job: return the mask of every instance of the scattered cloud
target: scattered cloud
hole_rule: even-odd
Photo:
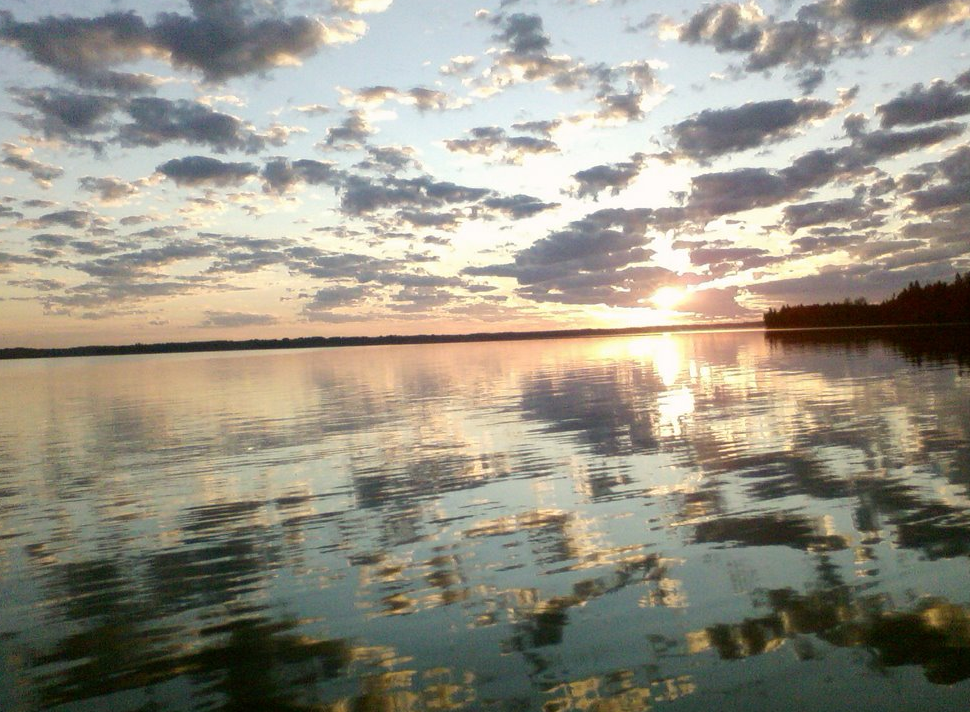
[[[666,129],[674,142],[672,157],[683,157],[702,162],[707,162],[716,157],[729,153],[758,148],[790,138],[805,124],[830,117],[839,105],[815,99],[783,99],[768,101],[750,102],[735,108],[713,110],[707,109]]]
[[[64,172],[62,168],[30,158],[34,150],[30,147],[20,146],[10,143],[5,143],[1,146],[4,157],[0,163],[8,168],[28,174],[33,181],[42,188],[50,188],[54,180],[62,176]]]
[[[574,184],[564,192],[577,198],[592,197],[595,201],[601,192],[608,190],[615,196],[630,185],[640,174],[646,163],[647,156],[642,153],[636,153],[631,156],[629,161],[617,163],[599,165],[579,171],[572,176]]]
[[[205,318],[198,326],[202,328],[238,328],[273,325],[279,323],[279,318],[273,315],[256,313],[210,310],[204,312]]]
[[[366,25],[355,19],[325,21],[315,17],[280,17],[273,13],[257,15],[257,5],[243,0],[230,0],[214,3],[203,0],[191,0],[192,15],[161,12],[152,24],[133,11],[107,13],[96,17],[49,16],[33,21],[18,22],[9,10],[0,14],[0,39],[19,49],[32,60],[83,86],[116,91],[145,91],[153,85],[152,79],[139,74],[117,72],[112,67],[135,63],[144,58],[165,59],[173,68],[197,70],[207,81],[220,81],[239,76],[261,73],[277,67],[296,64],[325,46],[355,41],[363,35]]]
[[[159,165],[156,169],[159,173],[172,180],[178,185],[192,187],[204,185],[225,186],[240,184],[258,173],[258,167],[253,163],[224,162],[210,157],[198,156],[189,156],[181,159],[172,159]]]

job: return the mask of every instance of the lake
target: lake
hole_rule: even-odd
[[[46,710],[546,710],[965,710],[970,699],[970,371],[966,355],[923,332],[906,342],[885,338],[769,338],[759,330],[556,340],[11,361],[0,366],[0,710]]]

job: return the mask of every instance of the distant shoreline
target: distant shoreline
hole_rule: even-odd
[[[91,345],[74,347],[48,348],[15,347],[0,349],[0,360],[125,355],[210,352],[363,346],[535,340],[629,335],[674,332],[764,329],[763,321],[758,321],[718,324],[685,324],[681,325],[527,331],[483,332],[463,334],[441,334],[329,337],[307,337],[272,339],[218,340],[119,345]]]

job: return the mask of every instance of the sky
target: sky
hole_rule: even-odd
[[[849,299],[883,300],[913,281],[948,280],[970,268],[970,56],[970,3],[966,0],[787,0],[708,4],[650,0],[189,0],[185,2],[0,0],[0,347],[349,335],[417,334],[719,322],[756,319],[770,306]]]

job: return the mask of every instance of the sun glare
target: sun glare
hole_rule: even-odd
[[[666,286],[657,290],[651,298],[651,302],[658,308],[664,310],[672,310],[684,300],[686,293],[684,289],[678,287]]]

